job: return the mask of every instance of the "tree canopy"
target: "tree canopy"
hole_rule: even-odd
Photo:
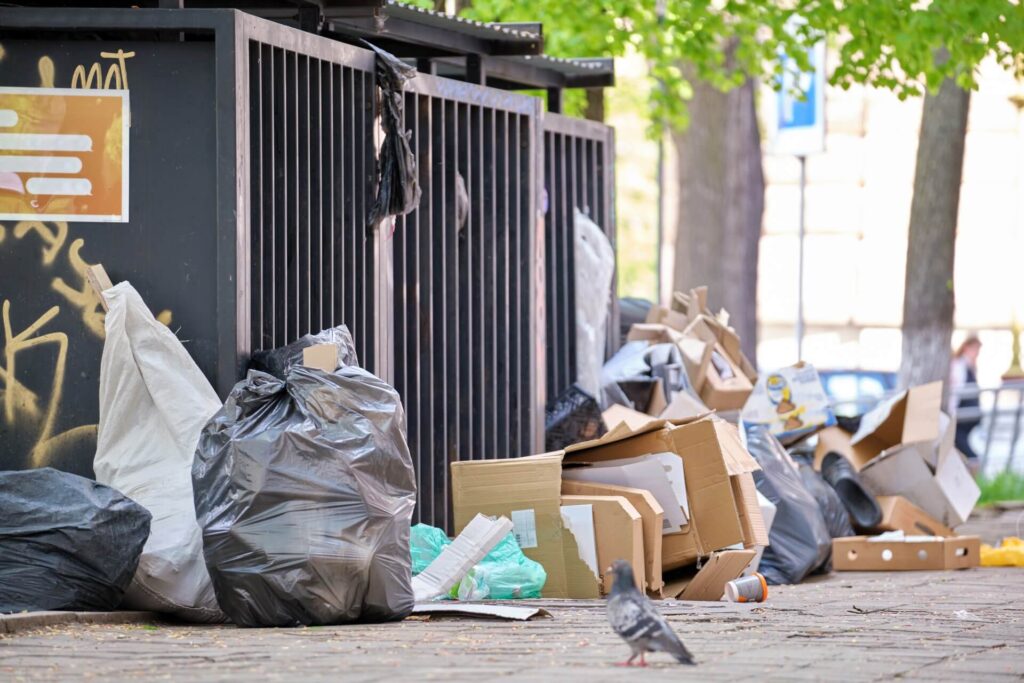
[[[751,76],[777,85],[785,62],[779,55],[790,55],[797,69],[808,69],[807,50],[816,42],[826,37],[838,59],[829,65],[830,83],[846,88],[856,83],[888,88],[902,98],[936,90],[946,77],[953,77],[963,88],[974,89],[978,65],[990,56],[1019,77],[1024,74],[1024,5],[1018,0],[626,0],[475,0],[461,14],[482,21],[544,21],[547,53],[556,56],[621,56],[634,49],[648,61],[651,76],[660,86],[651,90],[652,121],[685,126],[692,78],[699,78],[727,91]]]

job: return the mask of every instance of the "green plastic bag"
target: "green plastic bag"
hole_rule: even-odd
[[[412,561],[412,575],[417,575],[426,569],[440,554],[445,546],[449,545],[450,541],[445,533],[441,529],[423,524],[417,524],[410,528],[410,545]]]
[[[514,535],[510,533],[450,591],[449,598],[464,600],[539,598],[546,580],[546,573],[542,565],[526,557],[518,545]],[[428,525],[418,524],[411,528],[410,542],[412,559],[412,574],[416,575],[425,570],[450,542],[442,530]]]

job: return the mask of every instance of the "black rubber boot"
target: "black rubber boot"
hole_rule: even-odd
[[[875,529],[882,521],[882,512],[875,497],[866,490],[849,460],[838,452],[829,452],[824,457],[821,467],[822,477],[833,487],[849,513],[850,519],[856,527],[865,530]]]

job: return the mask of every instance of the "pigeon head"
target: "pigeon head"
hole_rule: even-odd
[[[613,562],[608,571],[612,573],[614,578],[613,585],[613,591],[620,591],[635,588],[636,584],[632,567],[627,561],[620,559]]]

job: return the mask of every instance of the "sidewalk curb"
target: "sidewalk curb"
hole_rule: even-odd
[[[75,623],[84,624],[126,624],[159,622],[164,620],[164,616],[154,612],[140,611],[90,612],[55,611],[42,611],[0,615],[0,635],[8,635],[48,627]]]

